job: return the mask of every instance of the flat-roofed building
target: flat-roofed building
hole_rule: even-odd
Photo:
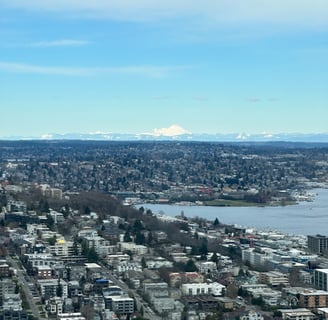
[[[121,316],[126,315],[132,315],[130,314],[134,313],[134,299],[127,296],[115,296],[111,297],[111,310]]]
[[[279,309],[282,315],[282,319],[285,320],[312,320],[316,317],[314,313],[313,313],[309,310],[305,308],[299,308],[297,309]]]
[[[318,235],[311,236],[313,235],[308,235],[308,249],[312,252],[316,253],[321,254],[327,251],[328,249],[328,238],[327,236],[316,234]]]
[[[314,272],[314,284],[317,289],[328,291],[328,269],[315,269]]]

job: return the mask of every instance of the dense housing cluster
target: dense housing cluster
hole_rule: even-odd
[[[267,203],[273,199],[291,200],[292,191],[304,188],[307,182],[319,182],[327,180],[328,147],[297,144],[230,144],[186,142],[114,142],[66,141],[32,142],[0,142],[0,174],[13,183],[28,184],[48,184],[54,188],[59,188],[64,191],[99,191],[134,198],[173,201],[189,201],[223,199],[238,199],[254,202]]]
[[[0,287],[0,320],[27,319],[95,320],[138,319],[198,320],[231,319],[249,320],[280,319],[326,319],[328,312],[328,241],[325,235],[288,235],[278,232],[222,224],[219,220],[209,221],[200,217],[188,218],[184,216],[170,217],[152,212],[142,207],[138,209],[124,204],[117,196],[125,194],[125,200],[131,196],[150,201],[161,199],[230,199],[253,197],[251,201],[259,201],[260,197],[292,197],[296,190],[302,190],[309,183],[323,183],[327,181],[327,152],[325,148],[294,145],[231,145],[167,142],[160,143],[50,142],[1,142]]]

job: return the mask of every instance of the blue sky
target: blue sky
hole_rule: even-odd
[[[201,1],[171,0],[92,0],[0,0],[0,98],[1,114],[0,137],[17,135],[38,136],[48,133],[97,132],[134,133],[184,131],[196,133],[277,133],[286,132],[315,133],[328,132],[328,2],[324,0],[205,0]]]

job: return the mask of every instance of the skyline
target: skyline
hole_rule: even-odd
[[[225,0],[196,2],[178,1],[167,1],[129,0],[119,2],[100,0],[93,1],[33,0],[0,0],[0,95],[1,115],[0,137],[17,136],[40,136],[53,133],[63,134],[76,132],[165,133],[174,124],[184,132],[217,134],[242,133],[320,133],[327,132],[328,70],[327,54],[328,4],[325,0],[303,1],[266,1],[265,5],[260,0]]]

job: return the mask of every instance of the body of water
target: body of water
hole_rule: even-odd
[[[318,234],[328,235],[328,189],[315,189],[310,192],[317,194],[313,202],[303,202],[297,205],[274,207],[219,207],[197,206],[166,205],[164,204],[147,204],[139,205],[138,207],[142,206],[146,209],[150,209],[154,213],[162,213],[169,216],[175,216],[179,215],[183,212],[186,217],[201,217],[213,221],[216,217],[221,222],[227,224],[236,224],[266,230],[274,230],[281,231],[286,233],[295,234],[311,235]]]

